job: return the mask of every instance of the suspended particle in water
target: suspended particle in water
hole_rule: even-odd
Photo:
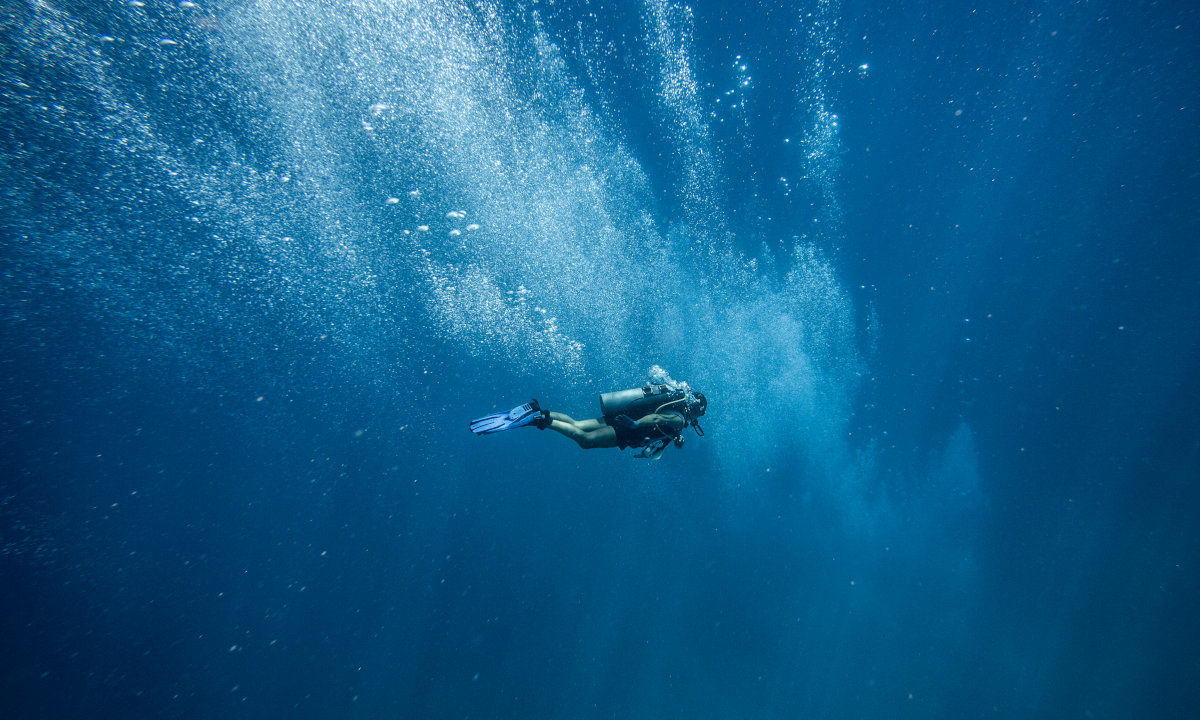
[[[457,237],[461,235],[461,231],[457,229],[453,229],[448,232],[449,236],[453,237]]]
[[[480,225],[476,224],[473,223],[466,226],[466,230],[469,231],[475,231],[480,229]]]
[[[429,226],[425,225],[420,225],[416,228],[418,232],[428,232],[429,230]]]
[[[176,41],[166,38],[162,38],[156,43],[160,46],[170,46],[179,45]]]
[[[408,192],[408,196],[411,198],[418,198],[421,194],[419,190],[413,189]]]
[[[385,204],[392,205],[399,203],[399,199],[395,197],[388,197]]]

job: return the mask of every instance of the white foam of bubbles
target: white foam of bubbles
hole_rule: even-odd
[[[675,381],[666,370],[656,364],[649,367],[648,376],[652,382],[665,385],[674,390],[682,390],[686,391],[690,389],[687,383],[682,381]]]
[[[809,22],[797,24],[797,43],[803,50],[806,67],[803,82],[798,85],[800,111],[798,120],[803,130],[803,147],[810,175],[822,200],[820,223],[823,237],[835,237],[840,233],[842,224],[841,204],[837,194],[836,180],[841,164],[841,149],[838,115],[832,110],[827,88],[838,71],[837,58],[838,47],[836,26],[840,9],[840,0],[818,0]]]
[[[262,115],[277,120],[275,145],[260,149],[275,165],[263,166],[222,142],[195,160],[157,135],[152,118],[111,97],[112,131],[137,142],[136,161],[147,163],[216,230],[200,254],[229,253],[226,280],[233,296],[249,283],[261,286],[271,305],[360,334],[362,347],[400,344],[433,334],[488,363],[513,369],[533,368],[566,386],[624,387],[652,363],[662,362],[689,378],[711,401],[706,444],[719,462],[768,464],[778,454],[839,448],[859,367],[850,302],[821,253],[802,244],[758,261],[735,250],[716,198],[722,181],[691,68],[689,11],[677,4],[647,1],[647,47],[658,69],[664,118],[673,118],[687,174],[673,190],[686,200],[684,214],[665,229],[654,220],[653,187],[609,120],[596,111],[537,18],[522,11],[478,13],[453,1],[331,5],[313,0],[238,6],[224,17],[208,50],[227,61],[236,95],[262,104]],[[805,139],[814,147],[794,176],[829,173],[836,134]],[[468,214],[489,228],[467,243],[448,235]],[[405,204],[391,203],[396,186],[412,188]],[[95,87],[121,88],[95,69]],[[372,133],[362,133],[363,107],[370,113]]]
[[[859,366],[850,301],[819,251],[800,244],[775,259],[785,271],[764,266],[734,249],[718,200],[722,180],[691,65],[691,12],[677,3],[646,0],[647,45],[655,64],[664,121],[674,128],[684,175],[675,189],[685,209],[667,233],[653,221],[652,191],[641,166],[580,88],[558,49],[532,15],[496,11],[479,16],[455,2],[408,2],[340,7],[335,13],[315,0],[259,6],[228,24],[228,44],[245,76],[258,82],[294,135],[287,143],[309,180],[315,226],[344,234],[383,221],[347,215],[350,178],[363,174],[342,166],[345,124],[325,96],[363,99],[344,108],[385,106],[369,139],[381,177],[399,178],[423,189],[413,208],[421,213],[423,199],[454,205],[444,218],[452,223],[471,215],[490,226],[481,242],[376,247],[407,260],[436,332],[487,362],[538,370],[575,387],[586,382],[621,388],[654,361],[680,368],[711,399],[709,439],[724,462],[768,464],[771,456],[803,448],[829,455],[844,433]],[[792,175],[825,177],[832,199],[837,137],[821,84],[829,58],[824,46],[813,51],[813,79],[797,112],[817,118],[804,136],[804,165]],[[359,263],[383,264],[351,236]],[[430,225],[420,224],[413,236],[380,234],[413,243]]]
[[[663,124],[674,129],[671,134],[676,140],[676,152],[684,178],[678,190],[687,222],[695,228],[708,232],[710,241],[716,239],[726,224],[721,212],[717,187],[722,180],[712,143],[711,132],[704,120],[699,91],[691,61],[693,29],[692,8],[666,0],[643,0],[648,22],[647,44],[653,49],[657,64],[660,110]]]

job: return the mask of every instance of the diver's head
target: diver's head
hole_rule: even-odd
[[[707,406],[707,400],[705,394],[698,392],[692,393],[697,401],[691,409],[692,413],[695,417],[703,416],[706,412]]]

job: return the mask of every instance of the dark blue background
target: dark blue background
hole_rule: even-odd
[[[533,431],[480,441],[465,434],[466,419],[538,393],[548,405],[586,413],[595,393],[471,358],[429,326],[417,330],[421,349],[335,343],[321,333],[355,324],[336,312],[289,324],[257,279],[272,271],[247,265],[243,281],[209,275],[223,251],[185,220],[190,209],[167,191],[144,194],[126,218],[137,177],[79,145],[49,107],[60,100],[90,123],[85,86],[6,52],[2,159],[15,180],[4,195],[0,542],[0,698],[7,717],[383,716],[388,717],[1192,717],[1200,706],[1197,620],[1200,480],[1200,206],[1197,11],[1184,4],[1074,3],[844,3],[837,12],[838,61],[826,92],[841,121],[841,232],[832,238],[809,226],[816,193],[784,194],[775,180],[797,164],[778,142],[791,131],[805,8],[696,2],[693,59],[703,101],[730,82],[728,58],[744,54],[759,86],[740,123],[713,126],[728,177],[721,188],[739,243],[754,253],[782,221],[821,239],[865,329],[875,313],[879,337],[861,331],[866,370],[850,430],[875,471],[867,493],[893,510],[887,521],[858,528],[809,487],[803,463],[750,477],[715,473],[703,439],[648,470],[617,454],[587,453]],[[542,7],[547,31],[569,49],[575,21],[590,11],[635,60],[608,68],[614,122],[649,175],[656,214],[667,222],[681,210],[670,136],[644,108],[657,90],[636,82],[638,8],[612,2]],[[256,118],[223,111],[239,102],[206,75],[204,59],[170,70],[128,61],[145,72],[143,96],[152,105],[168,77],[204,103],[182,104],[178,141],[192,134],[188,118],[271,162]],[[170,246],[91,240],[111,276],[103,287],[84,257],[42,260],[44,238],[75,231],[88,215],[106,215],[130,237],[184,237]],[[182,347],[168,328],[182,305],[214,303],[239,309],[189,333]],[[135,262],[162,271],[130,291],[121,272]],[[22,7],[5,22],[3,33],[24,33],[36,14]],[[122,291],[140,298],[137,316],[112,319]],[[101,33],[115,21],[94,9],[78,22]],[[976,476],[971,495],[946,477]]]

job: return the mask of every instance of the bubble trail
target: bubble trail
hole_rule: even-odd
[[[72,14],[37,3],[26,33],[4,67],[36,82],[4,90],[30,136],[73,149],[64,157],[42,161],[7,144],[4,159],[19,180],[5,195],[9,228],[30,237],[15,265],[4,308],[20,316],[18,297],[43,277],[95,300],[92,309],[150,351],[167,345],[188,356],[201,377],[224,357],[204,342],[216,333],[230,352],[255,355],[266,325],[282,336],[329,337],[343,347],[363,373],[388,380],[423,352],[430,335],[482,362],[514,372],[534,367],[570,387],[625,386],[656,362],[671,369],[713,398],[711,445],[722,463],[765,465],[802,447],[828,458],[849,453],[842,438],[861,369],[851,301],[821,250],[784,235],[780,254],[754,258],[736,248],[737,231],[719,202],[725,178],[694,69],[691,10],[680,3],[644,0],[639,41],[658,89],[652,116],[670,130],[682,175],[652,180],[622,135],[610,107],[586,88],[606,84],[603,38],[572,55],[533,10],[427,0],[339,4],[297,0],[229,5],[205,15],[133,13],[99,35]],[[836,59],[836,4],[823,1],[803,40],[811,69],[793,115],[803,119],[801,166],[788,176],[817,179],[827,215],[826,234],[839,233],[836,188],[838,133],[825,87]],[[98,211],[36,214],[29,198],[48,189]],[[664,181],[681,201],[682,215],[660,220],[653,185]],[[70,167],[106,167],[99,179]],[[779,419],[766,429],[756,420],[764,415]],[[587,67],[586,85],[572,68]],[[58,76],[59,89],[38,80]]]

